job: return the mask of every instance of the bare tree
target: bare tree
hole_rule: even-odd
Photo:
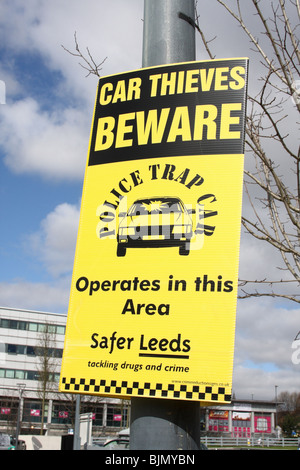
[[[75,48],[75,52],[70,51],[66,47],[62,45],[62,48],[71,55],[80,59],[79,65],[88,72],[86,76],[93,75],[100,77],[100,72],[102,68],[103,63],[105,62],[107,58],[103,59],[99,64],[96,62],[92,56],[88,47],[86,47],[86,53],[84,54],[80,48],[78,43],[76,31],[74,34]]]
[[[54,327],[50,324],[45,324],[43,331],[40,333],[37,344],[35,348],[35,353],[38,359],[37,372],[38,370],[38,394],[41,396],[42,406],[41,427],[40,434],[43,434],[45,410],[46,399],[49,392],[57,390],[57,383],[54,376],[55,373],[59,364],[59,360],[55,355],[56,348]]]
[[[285,298],[300,303],[300,294],[288,294],[284,288],[288,285],[298,288],[300,279],[300,254],[299,245],[300,223],[300,158],[299,141],[295,138],[299,133],[300,91],[299,63],[300,55],[298,33],[300,14],[299,0],[276,0],[264,3],[259,0],[251,0],[244,2],[237,0],[229,2],[217,0],[236,21],[248,37],[252,46],[259,56],[262,75],[258,84],[259,90],[256,96],[248,96],[248,111],[246,129],[246,151],[252,153],[252,168],[245,169],[245,188],[252,210],[252,216],[243,214],[242,223],[247,232],[257,239],[265,242],[279,252],[283,261],[281,266],[282,274],[275,279],[240,280],[240,298],[265,295]],[[254,9],[257,23],[261,32],[257,35],[252,32],[245,19],[249,19],[249,3]],[[201,17],[196,13],[197,30],[201,33],[201,38],[211,59],[213,55],[200,27]]]
[[[278,399],[278,403],[280,403],[280,409],[281,411],[290,412],[296,412],[296,410],[299,414],[300,408],[300,393],[294,392],[291,393],[287,391],[284,391],[279,394]]]

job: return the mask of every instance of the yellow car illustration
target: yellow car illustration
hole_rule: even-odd
[[[176,197],[150,197],[136,200],[131,206],[127,213],[119,213],[120,221],[117,236],[117,256],[125,256],[127,248],[151,248],[170,247],[179,246],[179,255],[188,255],[190,250],[190,241],[193,235],[193,223],[191,215],[194,211],[188,210],[182,201]]]

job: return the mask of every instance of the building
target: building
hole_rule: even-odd
[[[63,394],[58,392],[58,386],[67,315],[0,307],[0,432],[6,432],[13,435],[15,431],[19,412],[21,425],[20,434],[40,434],[42,429],[42,434],[64,434],[74,428],[76,397],[72,394]],[[128,404],[126,400],[91,397],[81,397],[80,413],[92,413],[93,419],[93,431],[100,434],[111,433],[128,426]],[[43,380],[46,375],[47,379]]]
[[[249,438],[253,436],[268,435],[274,434],[277,426],[276,419],[277,411],[277,407],[275,402],[266,401],[242,400],[233,399],[231,403],[227,405],[216,406],[212,408],[207,408],[205,419],[206,420],[205,427],[207,432],[211,435],[226,435],[236,437],[242,437]]]
[[[58,392],[58,386],[67,315],[0,307],[0,431],[14,435],[18,419],[20,415],[20,434],[37,434],[58,435],[65,434],[74,429],[76,396]],[[276,426],[276,402],[245,400],[233,400],[231,404],[215,406],[203,409],[203,431],[212,435],[226,435],[242,437],[264,434],[274,434]],[[93,421],[93,434],[97,436],[116,433],[121,428],[129,426],[129,402],[125,400],[87,396],[81,396],[80,414],[92,413]]]

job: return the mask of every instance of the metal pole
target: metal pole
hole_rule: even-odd
[[[73,450],[80,450],[80,443],[81,445],[80,438],[80,405],[81,397],[80,395],[76,395],[76,400],[75,419],[74,439],[73,444]]]
[[[142,61],[143,67],[149,67],[158,65],[175,63],[191,61],[195,60],[195,23],[195,4],[194,0],[144,0],[144,21],[143,44],[143,57]]]
[[[131,403],[130,448],[134,450],[196,450],[200,448],[200,404],[196,402],[151,398],[132,398]],[[159,65],[191,61],[195,60],[195,4],[194,0],[144,0],[143,68]]]
[[[135,450],[198,450],[200,446],[200,404],[197,402],[188,402],[175,400],[152,398],[132,398],[131,403],[130,449]]]
[[[16,434],[15,441],[16,439],[15,445],[15,449],[18,450],[18,444],[20,429],[21,423],[22,405],[22,400],[23,392],[26,387],[26,385],[24,384],[18,383],[19,397],[18,412],[17,419]]]

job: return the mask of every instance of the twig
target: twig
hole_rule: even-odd
[[[105,61],[106,61],[107,57],[104,59],[98,64],[95,61],[92,56],[88,47],[86,48],[88,56],[89,57],[85,57],[81,51],[78,44],[76,32],[75,31],[74,36],[75,46],[76,52],[72,52],[66,48],[62,45],[62,48],[67,52],[73,56],[78,57],[84,61],[85,65],[79,62],[79,65],[84,69],[88,71],[87,77],[92,74],[96,75],[96,76],[100,77],[100,70],[102,70],[102,66]]]

